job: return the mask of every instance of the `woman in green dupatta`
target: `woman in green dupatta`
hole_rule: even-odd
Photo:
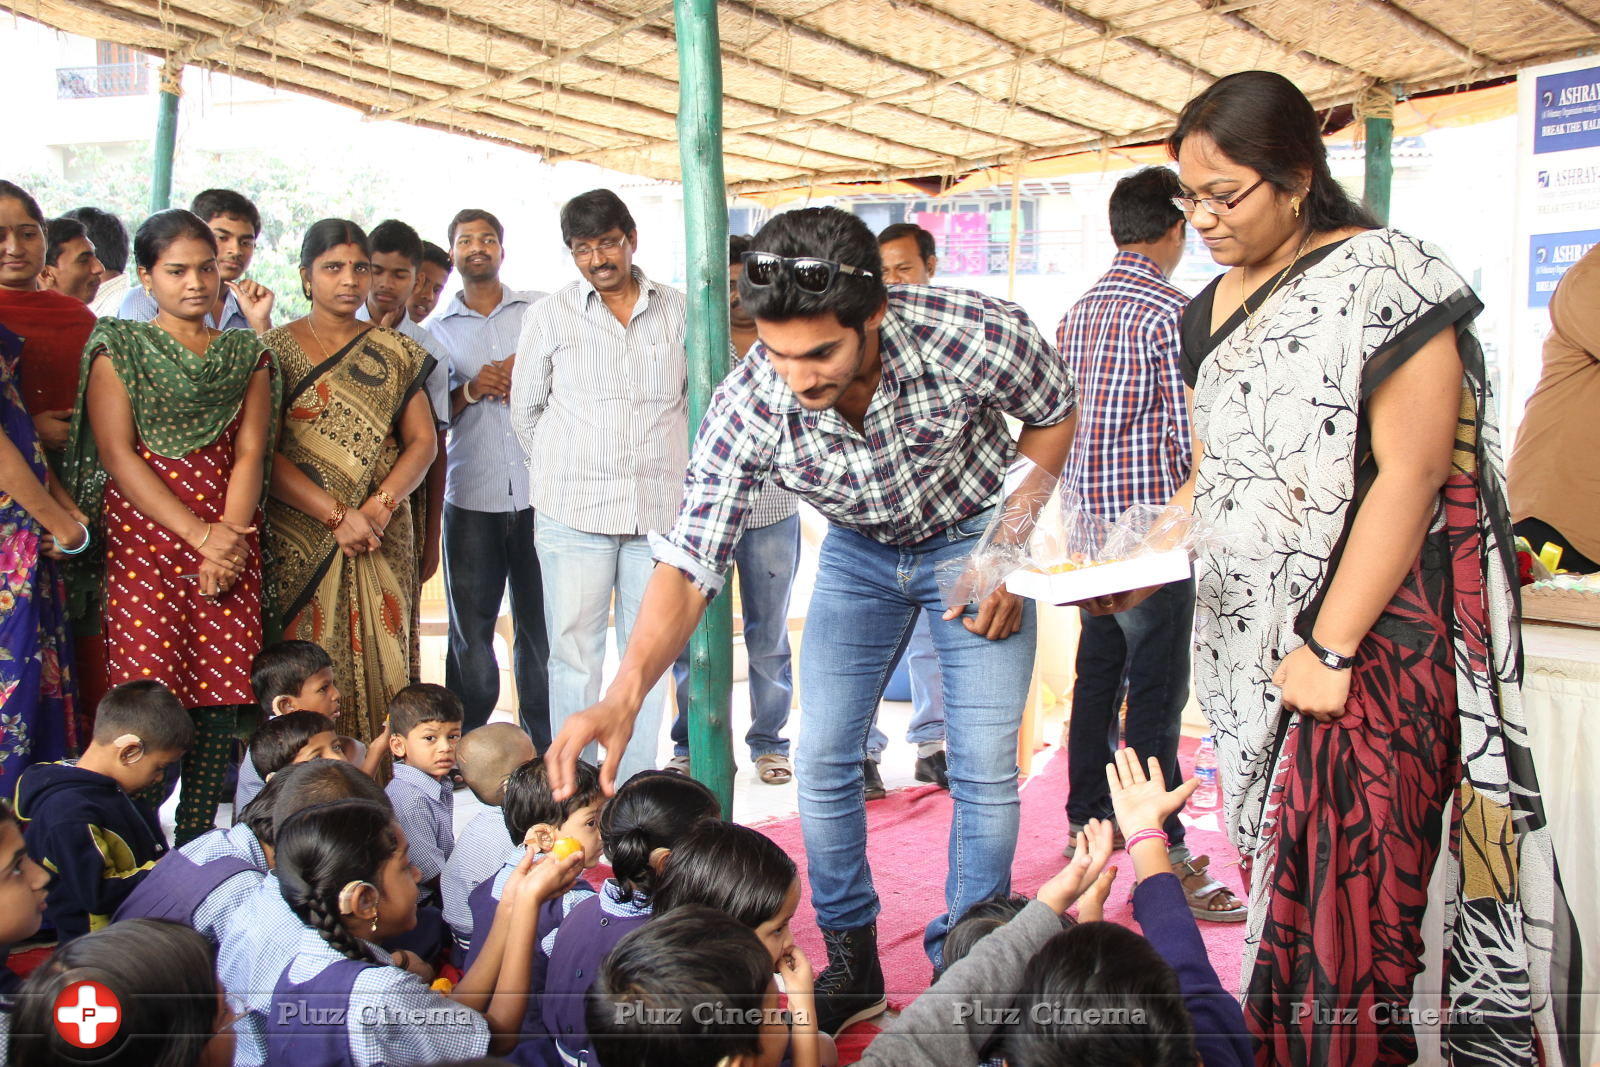
[[[418,676],[414,616],[421,545],[415,536],[420,487],[437,449],[431,405],[421,387],[434,361],[422,347],[394,331],[356,319],[369,288],[370,246],[364,231],[348,220],[326,219],[312,225],[302,244],[300,269],[311,314],[266,334],[285,376],[284,414],[266,531],[271,623],[285,638],[313,641],[330,653],[340,694],[339,731],[368,743],[381,738],[389,699]]]
[[[103,532],[102,618],[112,685],[147,679],[165,684],[196,719],[196,738],[184,758],[176,837],[179,845],[211,828],[222,788],[239,705],[254,704],[248,671],[263,642],[261,557],[258,535],[279,385],[271,354],[250,330],[215,331],[204,321],[220,290],[216,240],[209,227],[186,210],[153,214],[140,228],[134,242],[140,280],[156,299],[159,314],[149,323],[108,318],[99,320],[87,344],[65,473],[70,493]]]

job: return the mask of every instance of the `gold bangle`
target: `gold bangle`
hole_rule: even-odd
[[[382,505],[391,513],[395,511],[399,506],[400,502],[396,499],[392,493],[380,487],[375,494]]]
[[[344,503],[336,501],[328,517],[324,520],[324,524],[330,531],[335,530],[340,526],[346,516],[348,509]]]
[[[205,533],[200,542],[194,547],[197,551],[202,548],[208,542],[212,527],[213,524],[207,523]]]

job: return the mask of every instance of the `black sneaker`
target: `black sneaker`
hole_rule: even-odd
[[[876,800],[885,798],[887,794],[877,763],[870,758],[862,762],[864,789],[865,800]]]
[[[943,748],[926,757],[919,757],[916,762],[914,776],[917,781],[936,784],[940,789],[949,790],[947,771],[947,756]]]
[[[828,957],[828,966],[817,978],[814,985],[818,1019],[818,1033],[834,1036],[852,1024],[874,1017],[887,1009],[883,975],[876,948],[876,925],[870,925],[846,930],[822,930]]]

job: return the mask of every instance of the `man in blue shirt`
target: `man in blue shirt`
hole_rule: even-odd
[[[216,329],[247,329],[263,334],[272,328],[271,313],[275,297],[270,289],[244,277],[252,261],[261,226],[259,212],[254,204],[240,193],[226,189],[209,189],[196,195],[189,209],[210,227],[218,243],[218,272],[223,284],[220,293],[220,305],[206,316],[206,323]],[[142,287],[131,285],[117,313],[119,318],[141,321],[153,320],[158,310],[154,297]]]
[[[513,674],[521,719],[540,752],[549,744],[547,652],[541,573],[534,545],[534,515],[529,500],[529,480],[524,451],[512,427],[508,402],[524,312],[545,293],[509,290],[498,278],[504,256],[502,224],[489,211],[469,208],[458,213],[448,228],[448,248],[463,286],[431,321],[429,329],[450,360],[450,424],[443,529],[444,567],[450,619],[445,685],[464,700],[466,730],[486,723],[499,698],[499,668],[492,644],[503,596],[509,583],[513,628]]]

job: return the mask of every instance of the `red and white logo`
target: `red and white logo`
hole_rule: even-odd
[[[57,1031],[70,1044],[76,1047],[90,1049],[99,1047],[110,1041],[116,1034],[122,1017],[119,1001],[110,989],[100,983],[86,980],[73,983],[62,990],[54,1003],[54,1018]]]

